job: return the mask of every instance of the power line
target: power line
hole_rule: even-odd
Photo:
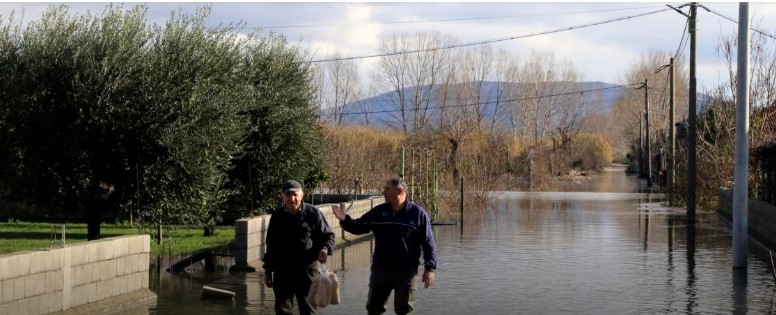
[[[583,90],[547,95],[529,97],[503,100],[498,100],[485,102],[458,104],[444,105],[430,106],[423,109],[427,109],[461,108],[471,106],[479,106],[493,104],[504,103],[529,100],[571,95],[614,89],[626,88],[642,84],[644,83],[633,83],[635,84],[619,85],[602,88]],[[399,112],[408,111],[416,111],[416,109],[391,109],[389,110],[354,112],[331,114],[331,116],[358,115]]]
[[[680,54],[680,50],[682,55],[683,53],[687,42],[685,41],[687,37],[686,38],[687,32],[687,28],[689,23],[689,19],[688,19],[685,24],[684,28],[682,32],[682,36],[676,52],[673,59],[677,59]]]
[[[680,42],[674,55],[674,60],[677,60],[679,55],[683,53],[687,43],[686,38],[687,40],[687,30],[689,23],[689,18],[685,24]],[[669,85],[669,80],[664,80],[664,86],[662,90],[660,98],[658,103],[663,104],[665,100],[666,85]],[[667,66],[666,64],[658,69],[658,72]],[[674,71],[672,68],[670,71]]]
[[[284,25],[272,26],[259,26],[254,28],[268,29],[291,28],[331,27],[344,26],[377,25],[408,24],[422,23],[445,22],[467,21],[482,20],[507,19],[511,18],[528,17],[555,16],[561,15],[580,14],[602,12],[622,11],[644,9],[660,7],[663,6],[645,6],[643,7],[637,7],[613,9],[608,9],[581,11],[575,11],[547,14],[529,14],[505,16],[479,17],[469,18],[453,18],[447,19],[425,20],[403,21],[370,22],[358,23],[325,24]]]
[[[319,63],[326,62],[350,60],[371,58],[425,52],[465,47],[469,46],[480,45],[498,42],[525,38],[556,33],[589,27],[625,20],[663,12],[672,9],[663,9],[630,16],[622,17],[596,22],[546,31],[511,37],[487,40],[463,44],[423,49],[395,52],[389,53],[360,56],[337,58],[314,60],[310,61],[313,63]]]
[[[713,10],[707,8],[708,11],[732,22],[738,24],[738,21],[724,15]],[[762,35],[769,37],[772,39],[776,39],[776,36],[766,33],[753,27],[752,26],[751,30],[761,34]]]

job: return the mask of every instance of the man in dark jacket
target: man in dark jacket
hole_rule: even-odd
[[[293,180],[283,182],[282,189],[283,205],[274,211],[271,215],[266,238],[266,252],[263,257],[266,286],[272,288],[275,294],[275,314],[292,314],[294,296],[296,296],[300,314],[316,314],[315,309],[307,302],[307,296],[313,279],[318,273],[318,262],[325,263],[328,256],[332,253],[335,244],[333,232],[319,209],[312,205],[303,202],[303,192],[300,184]]]
[[[354,234],[374,233],[375,243],[366,308],[369,314],[383,314],[386,310],[385,306],[389,296],[394,290],[394,306],[396,314],[411,314],[414,309],[414,292],[418,277],[419,258],[422,249],[424,260],[423,280],[425,288],[431,287],[435,282],[436,256],[437,251],[432,231],[429,216],[423,208],[407,199],[407,186],[398,178],[392,178],[386,181],[383,193],[386,202],[376,206],[359,218],[353,219],[345,214],[344,205],[332,207],[335,215],[340,221],[343,229]]]

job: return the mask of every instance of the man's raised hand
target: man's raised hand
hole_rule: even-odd
[[[332,206],[332,210],[336,218],[341,221],[345,219],[346,217],[345,211],[345,207],[344,203],[339,203],[341,204]]]

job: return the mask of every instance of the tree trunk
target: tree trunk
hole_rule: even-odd
[[[92,206],[87,209],[87,240],[91,241],[92,240],[100,239],[101,210],[97,207]]]
[[[102,212],[115,211],[118,206],[120,193],[120,190],[114,190],[115,188],[112,184],[99,182],[101,183],[95,183],[89,188],[87,196],[83,203],[86,207],[87,215],[87,240],[94,240],[101,238],[100,232],[101,218]]]
[[[157,236],[157,244],[161,245],[163,240],[163,229],[161,220],[160,220],[158,225]]]
[[[459,142],[455,139],[451,138],[449,141],[451,145],[450,161],[453,169],[453,181],[457,181],[459,177],[459,172],[457,160],[457,151],[459,146]]]
[[[528,152],[528,180],[529,186],[533,184],[533,150],[531,147]]]
[[[210,226],[204,226],[203,229],[203,236],[205,237],[209,237],[214,235],[214,227]]]

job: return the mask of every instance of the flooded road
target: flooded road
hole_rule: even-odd
[[[750,243],[749,269],[739,272],[732,270],[732,251],[730,230],[714,211],[698,210],[695,229],[686,227],[684,209],[667,208],[662,203],[664,196],[644,189],[635,178],[626,176],[622,167],[605,171],[600,178],[566,186],[558,186],[559,192],[496,192],[496,205],[491,208],[467,213],[462,234],[459,226],[434,226],[439,253],[436,285],[430,289],[419,288],[416,295],[417,314],[644,314],[667,313],[692,314],[772,314],[776,291],[767,250]],[[158,304],[147,311],[151,314],[272,314],[273,297],[271,289],[263,288],[257,281],[248,285],[246,299],[233,302],[200,301],[201,285],[225,276],[224,272],[208,273],[198,272],[188,276],[152,275],[150,288],[159,294]],[[342,303],[322,309],[319,314],[363,314],[369,274],[369,258],[372,246],[370,240],[334,253],[328,266],[335,270],[340,280]],[[388,314],[393,314],[390,298]]]

